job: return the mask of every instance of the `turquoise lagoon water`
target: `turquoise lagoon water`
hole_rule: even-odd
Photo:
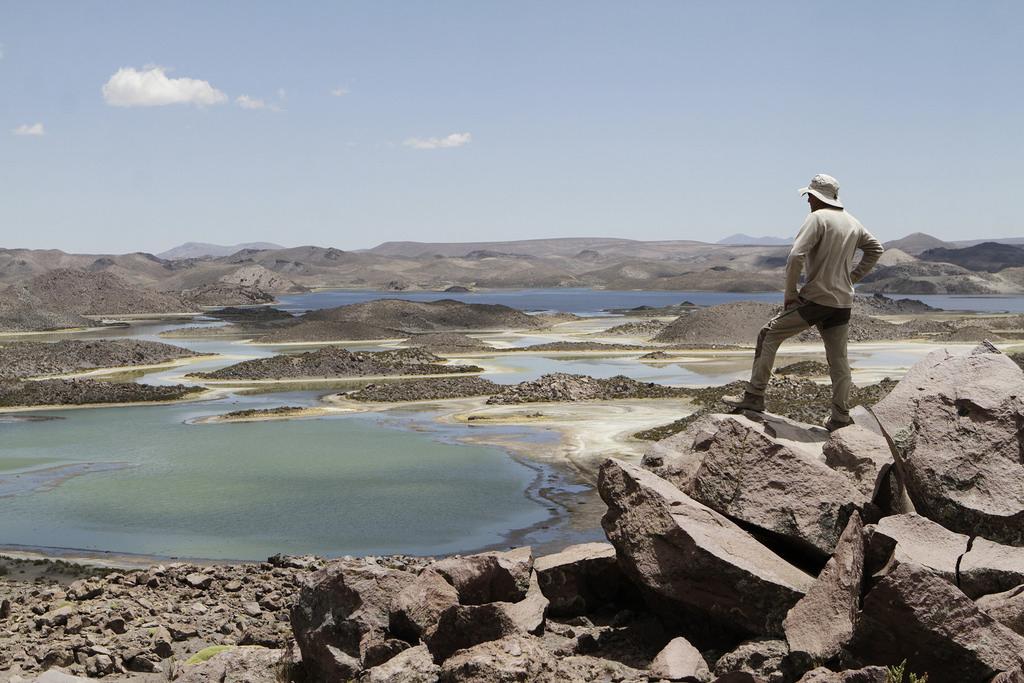
[[[227,424],[189,424],[188,420],[237,407],[218,403],[208,404],[52,411],[60,420],[0,424],[0,481],[25,485],[16,493],[0,489],[0,539],[3,544],[102,550],[168,556],[245,559],[260,559],[277,552],[332,555],[400,552],[414,554],[450,553],[504,543],[510,532],[537,525],[550,517],[550,504],[526,495],[539,474],[496,448],[457,444],[436,434],[390,427],[375,417],[348,416],[326,419]],[[80,474],[81,463],[104,463],[105,471]],[[256,405],[259,399],[249,399],[242,406]]]

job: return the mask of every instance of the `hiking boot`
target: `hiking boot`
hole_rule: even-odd
[[[758,395],[745,391],[742,396],[733,395],[721,397],[722,402],[731,407],[736,411],[748,410],[755,412],[764,412],[765,408],[764,396]]]
[[[829,432],[833,432],[837,430],[854,424],[853,420],[849,418],[845,419],[838,419],[835,417],[831,417],[824,425]]]

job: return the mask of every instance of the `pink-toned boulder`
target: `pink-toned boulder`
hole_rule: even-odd
[[[839,655],[853,635],[858,612],[864,563],[864,543],[863,526],[856,512],[850,519],[831,558],[808,591],[787,614],[783,626],[790,651],[804,655],[812,661],[827,661]]]
[[[814,579],[776,555],[728,519],[690,498],[666,481],[641,467],[610,458],[601,466],[598,485],[601,496],[608,506],[602,525],[609,539],[616,548],[620,564],[628,577],[644,590],[652,606],[659,610],[693,613],[747,634],[782,633],[782,621],[786,613],[812,585]]]
[[[897,466],[918,512],[951,530],[968,535],[978,535],[1006,545],[1024,545],[1024,442],[1019,436],[1024,423],[1024,370],[990,344],[984,343],[965,355],[952,355],[943,350],[932,353],[912,367],[890,394],[872,408],[874,413],[892,440],[898,455]]]
[[[853,639],[848,649],[852,659],[863,665],[887,665],[907,659],[907,671],[928,672],[930,683],[962,683],[966,681],[987,681],[997,673],[1024,666],[1024,638],[996,621],[947,580],[923,567],[912,563],[898,563],[866,595]]]

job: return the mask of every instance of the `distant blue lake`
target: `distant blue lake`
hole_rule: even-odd
[[[781,303],[781,292],[737,293],[694,291],[663,291],[603,290],[584,288],[551,288],[547,289],[521,289],[477,291],[466,293],[432,292],[423,291],[405,292],[370,290],[329,290],[280,297],[280,307],[295,312],[333,307],[383,298],[391,298],[415,301],[433,301],[443,299],[452,299],[469,303],[501,304],[528,311],[556,310],[585,315],[601,315],[609,308],[632,308],[645,305],[659,307],[688,301],[701,307],[737,301],[757,301]],[[1024,313],[1024,295],[890,295],[894,298],[913,298],[945,310],[986,312],[1007,312]]]

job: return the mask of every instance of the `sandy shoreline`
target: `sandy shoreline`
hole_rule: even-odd
[[[25,379],[33,381],[53,379],[67,379],[101,377],[131,372],[171,369],[177,367],[218,359],[230,360],[230,357],[217,354],[206,354],[173,359],[159,363],[143,365],[102,367],[59,374],[34,376]]]

